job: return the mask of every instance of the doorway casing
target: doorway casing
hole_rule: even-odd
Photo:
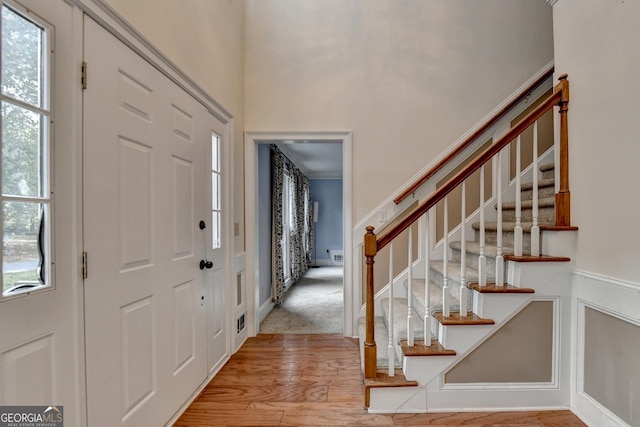
[[[248,334],[253,337],[259,333],[259,261],[260,253],[259,249],[258,192],[258,144],[274,143],[280,141],[303,140],[310,142],[333,141],[342,143],[343,184],[343,237],[344,259],[343,281],[344,285],[344,336],[350,337],[354,336],[354,313],[358,313],[360,307],[355,306],[358,299],[356,294],[357,290],[351,282],[353,264],[352,257],[352,239],[351,235],[352,219],[352,136],[350,131],[336,131],[334,132],[245,132],[244,142],[245,146],[245,200],[246,272],[248,323]]]

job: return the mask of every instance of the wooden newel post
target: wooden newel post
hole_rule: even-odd
[[[561,98],[559,102],[560,123],[559,166],[559,176],[560,180],[559,191],[556,195],[555,205],[556,213],[556,225],[561,226],[571,226],[570,211],[569,169],[568,138],[568,125],[567,118],[569,98],[569,83],[567,74],[564,74],[559,77],[559,83],[555,86],[555,91],[561,91]]]
[[[375,319],[374,310],[374,258],[377,252],[377,241],[376,236],[373,232],[374,226],[367,226],[364,238],[364,253],[366,260],[366,331],[364,349],[365,379],[375,379],[377,376],[377,351],[374,330]]]

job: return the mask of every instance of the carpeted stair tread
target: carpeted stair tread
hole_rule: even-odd
[[[540,179],[538,182],[538,188],[555,187],[555,179],[551,178],[546,178],[548,179]],[[533,182],[528,182],[521,184],[521,190],[522,192],[530,190],[534,189],[533,188]]]
[[[420,316],[420,317],[424,319],[424,309],[425,305],[424,300],[424,279],[413,279],[413,306]],[[430,305],[432,309],[435,307],[442,307],[442,288],[435,283],[431,282],[429,285],[429,298],[431,303]],[[456,297],[450,301],[453,303],[458,304],[458,299]]]
[[[513,232],[515,228],[516,224],[515,222],[502,222],[502,228],[503,232]],[[489,231],[496,232],[497,230],[497,222],[493,222],[487,221],[485,224],[485,231]],[[530,233],[531,228],[533,224],[530,222],[526,222],[522,221],[521,225],[525,233]],[[477,231],[481,230],[480,229],[480,222],[475,222],[472,224],[472,228]]]
[[[449,261],[448,266],[448,276],[449,280],[448,283],[449,287],[453,286],[458,287],[460,286],[461,276],[461,266],[459,262]],[[465,274],[465,280],[467,283],[472,282],[477,282],[479,275],[477,270],[468,266],[467,266]],[[430,268],[443,276],[444,266],[442,261],[439,260],[430,262]],[[487,269],[487,281],[495,280],[495,272],[490,269]]]
[[[471,253],[480,256],[480,243],[475,241],[466,241],[465,250],[467,253]],[[497,257],[497,247],[494,243],[490,243],[486,242],[484,250],[485,257]],[[450,247],[455,250],[461,251],[462,241],[454,241],[450,243]],[[513,254],[513,248],[503,246],[502,251],[503,255],[509,254]]]
[[[555,169],[555,164],[553,163],[549,163],[542,165],[538,168],[541,172],[545,172],[550,171]]]
[[[388,340],[389,338],[386,324],[382,316],[375,317],[374,330],[374,335],[377,349],[376,353],[377,357],[377,364],[378,368],[388,367]],[[361,368],[364,372],[364,344],[366,337],[366,321],[365,317],[360,317],[358,320],[359,341],[361,358]],[[396,360],[394,360],[395,367],[401,367],[396,355]]]
[[[414,304],[414,308],[420,317],[424,320],[425,308],[425,279],[413,279],[413,283],[412,292]],[[432,281],[430,284],[430,306],[432,311],[437,311],[442,310],[442,288]],[[451,295],[450,299],[450,303],[453,308],[451,309],[459,309],[459,301],[457,297]]]
[[[404,298],[394,298],[393,313],[394,344],[400,342],[400,340],[407,339],[407,329],[408,301]],[[422,337],[424,333],[423,323],[423,319],[414,308],[413,312],[415,337]],[[388,329],[389,325],[389,299],[384,297],[381,301],[381,305],[383,309],[383,317]]]
[[[414,308],[419,315],[422,320],[423,318],[422,329],[424,331],[425,299],[425,279],[414,279],[412,292],[413,298],[413,304]],[[430,282],[430,298],[431,302],[430,309],[431,317],[435,311],[441,311],[443,308],[442,299],[443,301],[443,294],[442,287],[433,281]],[[449,300],[450,304],[450,310],[460,310],[460,305],[458,297],[459,292],[450,292]],[[431,328],[431,336],[435,339],[438,334],[438,327],[437,322],[431,321],[430,325],[427,326]],[[470,297],[469,304],[472,304],[472,300]],[[471,296],[471,292],[469,292],[469,296]],[[414,338],[418,338],[417,334]]]
[[[548,208],[553,208],[555,205],[555,197],[547,197],[545,198],[540,198],[538,201],[538,205],[539,209]],[[516,201],[512,202],[507,202],[503,203],[503,211],[508,210],[516,210]],[[522,200],[521,205],[522,210],[528,209],[532,209],[533,204],[533,200]],[[497,210],[497,205],[495,207]]]

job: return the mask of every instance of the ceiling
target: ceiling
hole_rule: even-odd
[[[342,178],[343,174],[342,145],[342,140],[286,140],[284,141],[273,141],[290,160],[310,179],[329,178]]]

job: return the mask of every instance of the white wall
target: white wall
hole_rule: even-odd
[[[240,233],[235,239],[235,250],[240,253],[244,248],[244,212],[243,193],[244,183],[243,156],[244,106],[244,0],[190,0],[186,1],[128,0],[104,0],[111,6],[213,98],[234,116],[233,167],[234,191],[234,222],[239,224]]]
[[[638,100],[640,90],[640,2],[617,0],[560,0],[554,7],[554,27],[556,72],[569,74],[571,97],[569,106],[570,182],[572,209],[572,224],[579,227],[576,269],[640,284],[640,244],[640,198],[637,193],[640,180],[640,126]]]
[[[461,0],[246,0],[245,71],[246,129],[252,131],[302,131],[353,130],[353,221],[357,222],[383,201],[536,72],[553,58],[551,7],[543,0],[487,0],[480,2]]]

